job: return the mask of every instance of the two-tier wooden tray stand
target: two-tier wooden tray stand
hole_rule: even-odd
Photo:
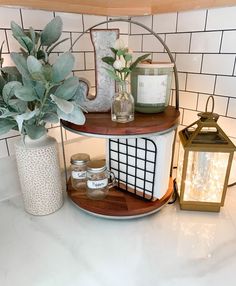
[[[140,138],[158,135],[177,129],[179,117],[179,87],[177,70],[174,58],[169,49],[161,37],[148,27],[138,22],[128,19],[118,19],[116,18],[101,22],[88,29],[77,38],[72,45],[71,49],[81,37],[92,29],[104,24],[108,24],[112,22],[127,22],[139,26],[147,31],[156,38],[164,47],[171,61],[174,65],[175,95],[175,107],[168,106],[163,113],[153,114],[148,114],[136,113],[134,121],[124,124],[111,121],[110,113],[90,113],[86,115],[86,121],[85,125],[79,126],[65,121],[61,121],[61,126],[72,132],[87,136],[102,137],[108,140],[114,138]],[[70,199],[81,209],[89,213],[99,216],[115,219],[134,218],[151,214],[160,210],[171,198],[173,191],[173,181],[170,179],[169,189],[161,199],[154,201],[148,201],[126,191],[122,191],[115,188],[110,189],[109,194],[104,200],[92,200],[86,197],[85,189],[80,191],[73,190],[69,179],[67,187],[67,192]],[[65,152],[62,128],[61,131],[64,161],[65,164]]]
[[[164,112],[157,114],[146,114],[136,113],[134,121],[124,124],[111,121],[110,117],[110,113],[90,113],[86,115],[86,125],[77,125],[64,121],[61,122],[62,126],[68,131],[87,136],[98,137],[102,137],[107,139],[114,138],[130,138],[145,137],[165,133],[177,127],[179,116],[179,111],[174,107],[168,106]],[[128,192],[119,190],[115,187],[110,190],[108,196],[102,200],[92,200],[87,197],[85,190],[78,191],[74,190],[69,181],[68,185],[67,192],[70,199],[81,209],[92,214],[108,218],[116,218],[120,219],[129,218],[134,218],[151,214],[160,210],[171,198],[173,190],[172,180],[170,179],[169,189],[161,199],[154,201],[147,201]]]

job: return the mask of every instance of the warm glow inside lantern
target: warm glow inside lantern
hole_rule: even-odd
[[[180,200],[181,209],[207,211],[219,211],[220,207],[224,205],[225,196],[234,152],[236,149],[234,145],[220,127],[217,123],[219,115],[212,112],[199,113],[200,119],[179,132],[180,144],[179,156],[176,181]]]

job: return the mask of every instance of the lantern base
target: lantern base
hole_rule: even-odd
[[[213,205],[207,204],[201,205],[194,203],[190,204],[192,203],[183,203],[185,204],[180,204],[181,211],[182,210],[199,211],[217,212],[219,212],[221,207],[221,205],[215,205],[211,204]]]

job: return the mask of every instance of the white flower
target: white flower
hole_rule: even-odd
[[[125,67],[124,63],[120,60],[115,60],[115,62],[113,64],[114,69],[121,71],[119,70],[121,70]]]
[[[118,38],[115,42],[114,47],[116,50],[122,50],[126,48],[124,41],[122,39]]]
[[[113,64],[113,68],[119,71],[120,71],[125,67],[124,63],[120,60],[115,60]]]

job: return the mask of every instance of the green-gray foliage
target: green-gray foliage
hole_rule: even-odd
[[[41,42],[42,46],[50,46],[57,41],[60,37],[62,32],[62,28],[63,24],[61,18],[58,16],[56,16],[52,21],[48,23],[44,29],[41,34]]]
[[[52,66],[48,60],[50,54],[56,46],[65,40],[58,41],[62,33],[62,22],[61,18],[57,16],[49,23],[45,27],[41,33],[36,32],[31,26],[28,31],[23,31],[21,27],[14,22],[10,23],[13,35],[20,45],[22,49],[22,53],[11,53],[11,57],[16,67],[2,67],[3,61],[1,56],[3,43],[0,49],[0,69],[1,73],[0,78],[0,135],[7,132],[12,129],[17,130],[33,139],[39,138],[46,133],[46,123],[56,124],[61,118],[76,124],[84,124],[85,120],[84,115],[79,106],[80,91],[78,78],[71,75],[74,63],[74,57],[70,52],[66,52],[60,55]]]

